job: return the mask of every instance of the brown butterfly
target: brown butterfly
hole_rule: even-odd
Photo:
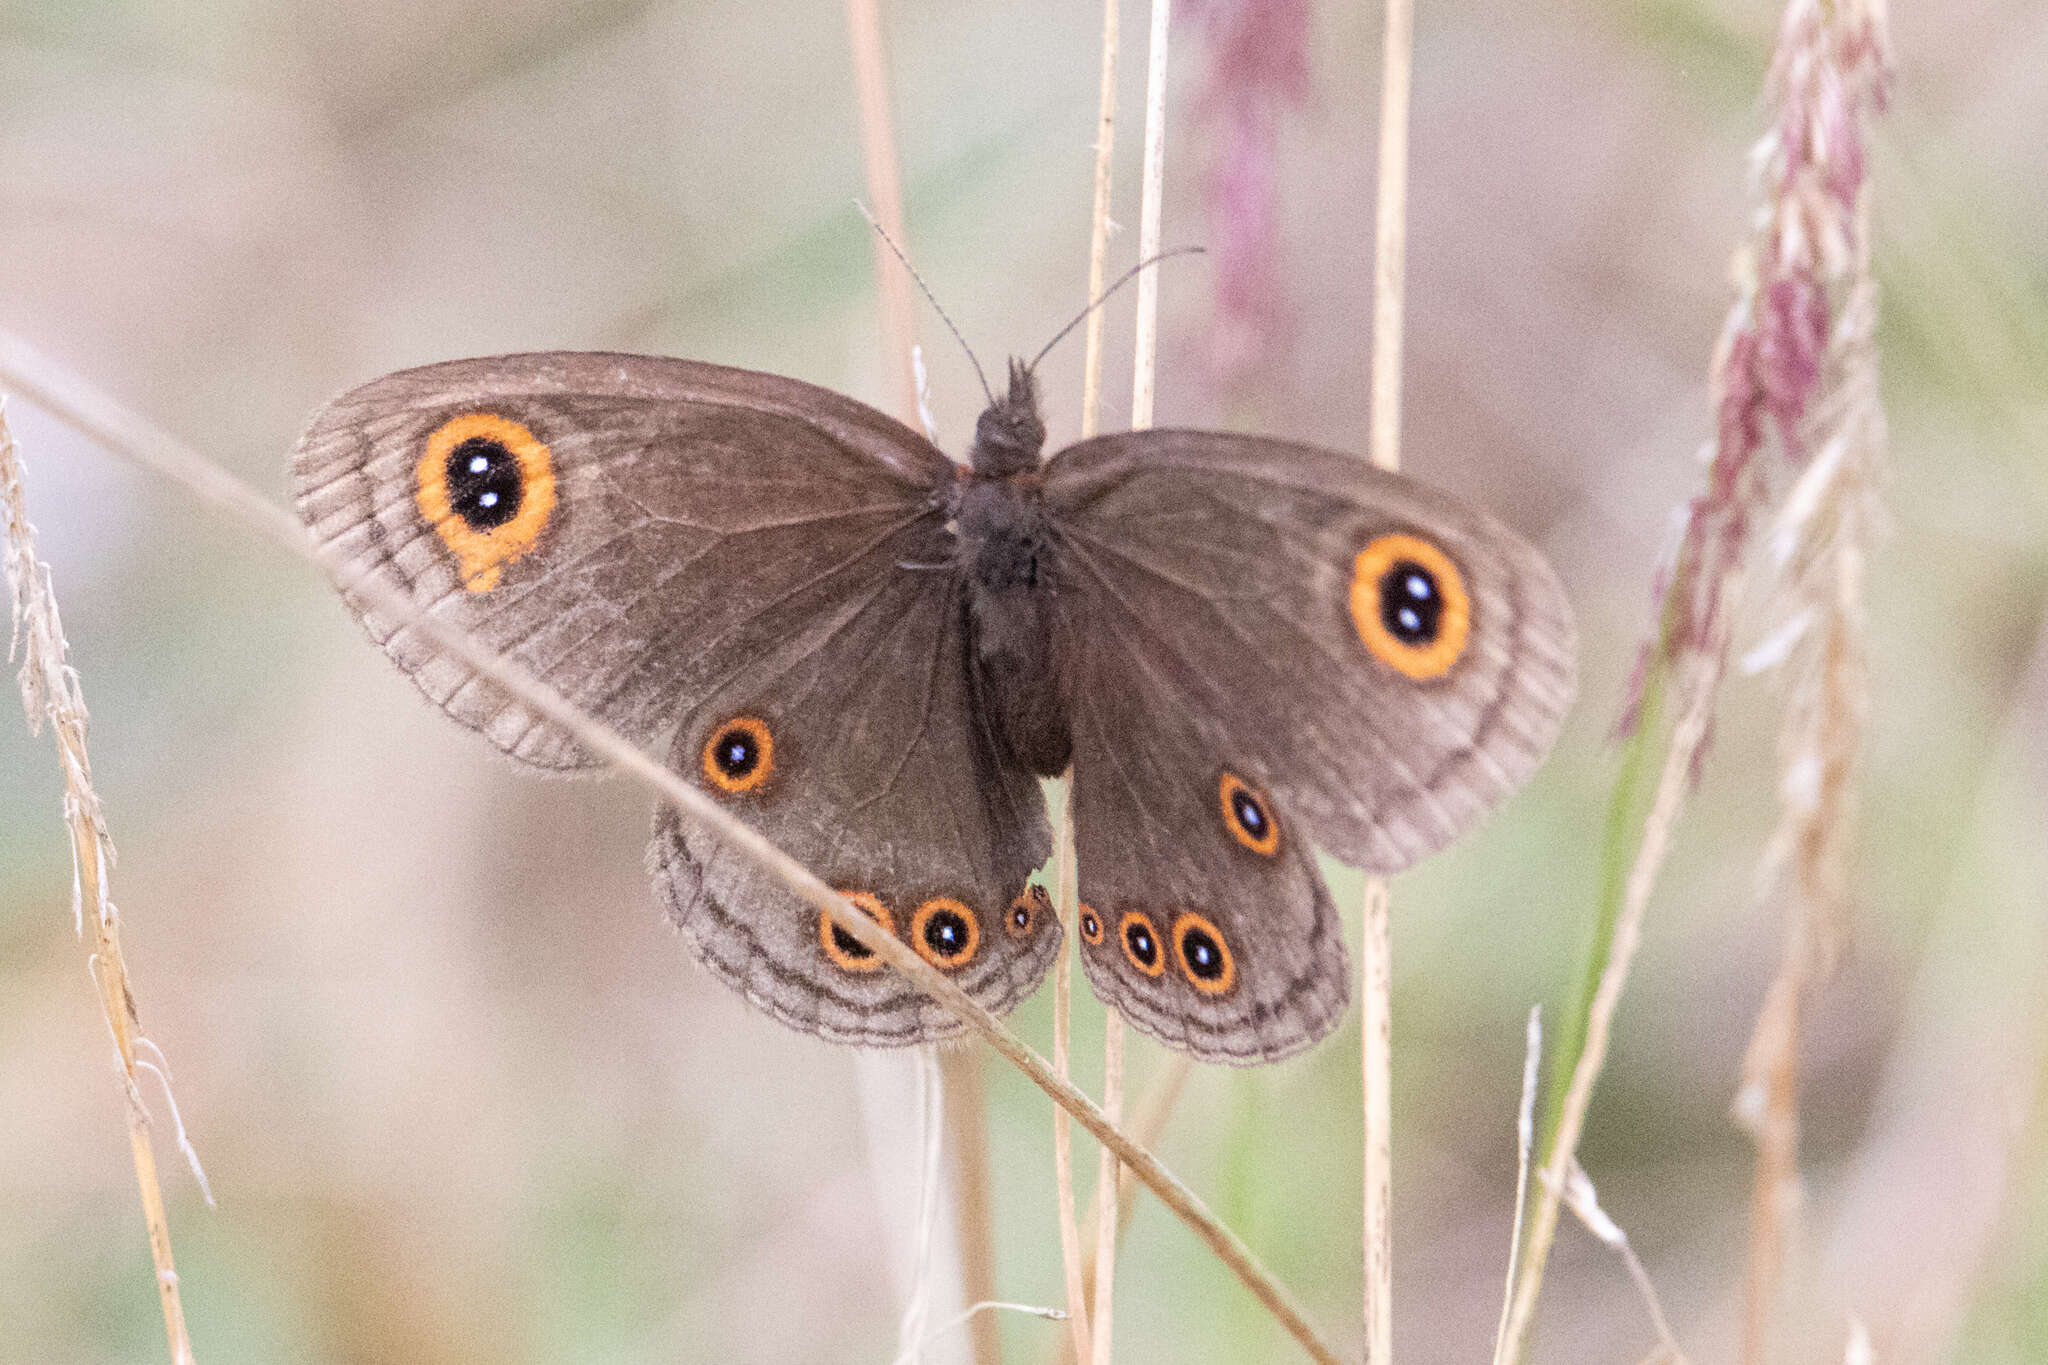
[[[391,374],[344,395],[319,412],[293,460],[297,505],[316,538],[376,581],[470,631],[642,745],[666,739],[672,764],[826,879],[991,1010],[1007,1011],[1041,981],[1062,934],[1035,874],[1051,851],[1039,778],[1071,769],[1079,873],[1081,957],[1096,992],[1137,1027],[1202,1059],[1246,1063],[1287,1057],[1332,1030],[1349,998],[1340,920],[1311,849],[1384,874],[1445,845],[1526,780],[1551,745],[1574,691],[1573,619],[1558,581],[1538,553],[1482,512],[1355,458],[1279,440],[1169,428],[1096,437],[1040,461],[1045,434],[1030,368],[1018,364],[980,419],[966,468],[919,434],[859,402],[790,378],[675,359],[547,352],[457,361]],[[847,1043],[900,1046],[957,1033],[959,1021],[746,858],[662,808],[648,857],[655,888],[695,953],[722,979],[790,1026]],[[349,602],[377,642],[435,703],[515,757],[555,770],[594,762],[571,738],[362,600]]]

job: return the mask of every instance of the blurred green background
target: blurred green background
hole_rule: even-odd
[[[211,1212],[164,1147],[174,1245],[201,1362],[888,1361],[912,1239],[913,1087],[901,1059],[856,1059],[769,1022],[697,969],[659,917],[640,871],[648,800],[622,782],[533,779],[436,714],[367,644],[318,575],[18,403],[9,408],[88,704],[143,1024],[176,1066],[178,1100],[220,1198]],[[0,4],[0,322],[283,501],[286,455],[308,413],[339,389],[404,364],[517,348],[638,348],[786,372],[886,403],[843,13],[829,3],[17,3]],[[1875,660],[1855,947],[1817,1012],[1806,1050],[1806,1234],[1795,1255],[1797,1359],[1838,1359],[1848,1317],[1866,1320],[1886,1365],[2048,1359],[2048,858],[2048,660],[2038,641],[2048,596],[2048,15],[2033,0],[1956,0],[1896,14],[1900,76],[1874,158],[1892,519],[1870,581]],[[1551,764],[1497,819],[1396,885],[1396,1342],[1409,1362],[1486,1359],[1508,1240],[1524,1013],[1564,997],[1590,910],[1615,715],[1657,563],[1711,422],[1705,386],[1778,6],[1769,2],[1423,2],[1418,23],[1405,457],[1411,470],[1491,505],[1554,557],[1581,616],[1583,700]],[[1694,1360],[1733,1356],[1750,1150],[1726,1115],[1745,1039],[1779,951],[1779,912],[1751,884],[1773,809],[1774,681],[1732,681],[1711,760],[1659,894],[1583,1154],[1606,1208],[1630,1231]],[[165,1349],[104,1029],[71,913],[51,746],[0,719],[0,1362],[156,1362]],[[913,1],[884,6],[913,256],[985,362],[1036,349],[1083,298],[1097,73],[1095,5]],[[1213,266],[1168,266],[1158,417],[1364,447],[1378,6],[1318,4],[1311,19],[1311,91],[1281,129],[1275,266],[1292,346],[1251,382],[1226,390],[1207,372]],[[1360,1272],[1357,1024],[1303,1058],[1258,1072],[1198,1069],[1160,1147],[1342,1342],[1356,1344]],[[1294,1348],[1182,1227],[1142,1196],[1118,1276],[1121,1361],[1292,1360]],[[984,1056],[999,1297],[1060,1301],[1048,1104],[1002,1063]],[[1535,1343],[1543,1362],[1635,1362],[1653,1336],[1613,1254],[1566,1226]],[[1212,239],[1204,186],[1218,155],[1199,29],[1179,28],[1168,152],[1167,241]],[[1127,3],[1117,219],[1134,227],[1144,7]],[[941,438],[961,450],[979,400],[965,363],[923,314]],[[1079,345],[1046,362],[1054,444],[1077,429]],[[1127,403],[1129,300],[1111,308],[1107,426]],[[1007,1359],[1052,1360],[1060,1328],[1007,1319]],[[1080,991],[1081,1075],[1095,1085],[1101,1010]],[[1048,991],[1015,1024],[1049,1048]],[[1162,1059],[1133,1041],[1137,1090]]]

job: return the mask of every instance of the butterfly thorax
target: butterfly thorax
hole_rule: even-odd
[[[1070,747],[1066,706],[1057,669],[1050,600],[1055,542],[1044,503],[1038,462],[1046,435],[1030,370],[1013,360],[1008,395],[992,402],[979,418],[968,471],[951,492],[951,524],[959,563],[968,586],[969,623],[974,653],[975,694],[1014,756],[1033,770],[1051,776],[1065,769]]]

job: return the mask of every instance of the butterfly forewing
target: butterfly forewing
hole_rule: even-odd
[[[1226,753],[1298,818],[1315,842],[1351,864],[1391,873],[1449,842],[1528,779],[1554,739],[1573,694],[1573,626],[1563,590],[1541,556],[1495,521],[1413,481],[1318,448],[1226,434],[1160,430],[1098,438],[1061,452],[1047,469],[1046,501],[1060,531],[1061,592],[1080,599],[1072,618],[1116,617],[1118,639],[1156,688],[1155,703],[1193,718],[1222,759]]]
[[[803,586],[823,583],[848,596],[869,586],[849,578],[852,555],[933,512],[929,501],[953,466],[921,437],[860,404],[798,381],[676,360],[588,352],[469,359],[391,374],[341,396],[318,414],[293,459],[296,501],[317,542],[339,553],[347,566],[469,630],[638,742],[651,742],[673,725],[678,702],[743,661],[729,642],[741,626]],[[574,742],[357,595],[350,601],[372,635],[433,701],[513,755],[545,767],[580,767],[591,760]]]

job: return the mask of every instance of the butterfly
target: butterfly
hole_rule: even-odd
[[[1041,459],[1045,433],[1033,370],[1017,361],[979,419],[967,464],[956,464],[922,435],[860,402],[791,378],[679,359],[557,351],[461,360],[393,373],[348,392],[318,412],[292,458],[296,503],[314,538],[358,574],[497,649],[642,746],[665,743],[670,765],[808,866],[991,1011],[1006,1012],[1039,984],[1058,952],[1063,930],[1036,875],[1053,847],[1040,779],[1070,771],[1078,873],[1078,954],[1097,995],[1141,1031],[1206,1061],[1263,1063],[1299,1052],[1338,1024],[1350,994],[1340,918],[1312,852],[1388,874],[1447,844],[1525,781],[1550,748],[1574,693],[1574,624],[1564,591],[1541,555],[1490,517],[1418,482],[1306,444],[1222,432],[1158,429],[1095,437]],[[738,851],[663,806],[646,860],[656,894],[698,959],[784,1024],[846,1044],[900,1046],[957,1034],[959,1021]],[[553,771],[595,764],[575,740],[367,599],[343,593],[371,636],[431,700],[514,758]]]

